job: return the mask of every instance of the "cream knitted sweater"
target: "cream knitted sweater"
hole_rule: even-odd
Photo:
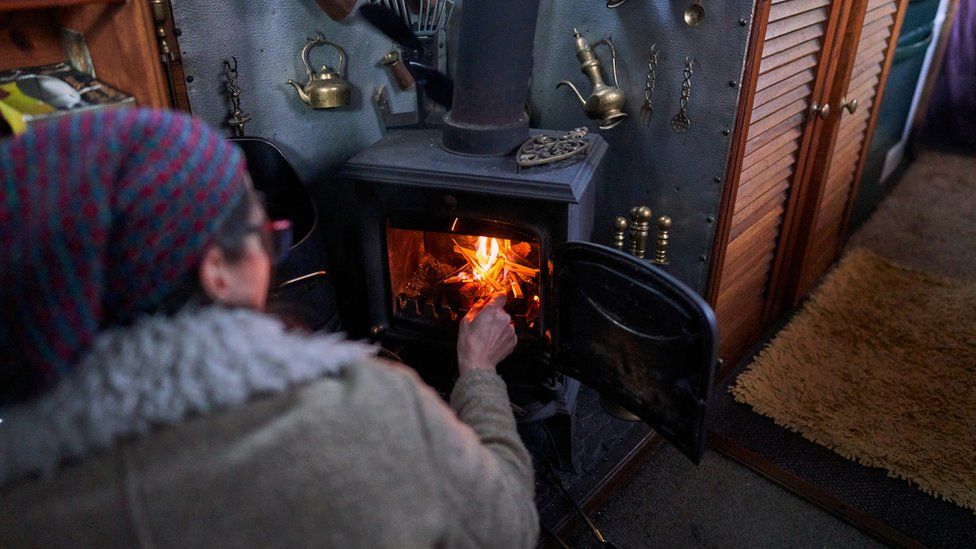
[[[170,318],[149,318],[132,327],[103,334],[76,372],[39,400],[0,414],[0,542],[1,546],[132,547],[528,547],[534,545],[538,533],[531,460],[517,435],[503,381],[494,373],[474,372],[461,376],[451,396],[451,409],[408,368],[371,358],[368,347],[333,337],[291,335],[269,316],[211,307]]]

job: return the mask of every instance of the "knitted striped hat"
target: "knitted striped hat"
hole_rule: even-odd
[[[14,383],[37,391],[71,370],[100,330],[159,306],[197,264],[229,212],[245,192],[247,178],[242,153],[205,124],[181,113],[143,109],[120,109],[62,117],[35,126],[23,135],[0,142],[0,383]]]

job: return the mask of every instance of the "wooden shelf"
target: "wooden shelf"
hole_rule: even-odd
[[[59,8],[95,4],[123,3],[126,0],[2,0],[0,3],[0,12],[35,9]]]
[[[0,70],[37,66],[64,61],[60,38],[60,28],[65,27],[81,32],[85,37],[99,79],[136,98],[138,105],[153,107],[170,107],[165,77],[162,70],[150,5],[148,1],[98,0],[0,0]],[[13,10],[12,6],[38,8]]]

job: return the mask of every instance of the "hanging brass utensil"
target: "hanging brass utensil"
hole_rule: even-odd
[[[289,79],[288,84],[294,86],[301,101],[315,109],[327,109],[348,106],[352,87],[344,78],[346,53],[339,45],[327,40],[320,33],[314,38],[309,38],[301,53],[307,80],[304,85]],[[319,45],[328,45],[334,48],[338,53],[338,69],[323,65],[318,73],[314,72],[309,60],[309,51]]]
[[[584,98],[578,89],[570,82],[565,80],[558,83],[556,87],[567,86],[576,96],[588,118],[600,121],[599,127],[604,130],[608,130],[616,126],[626,118],[627,114],[622,111],[626,97],[623,91],[619,88],[616,70],[616,52],[611,39],[608,37],[591,44],[587,42],[580,32],[574,28],[573,33],[577,57],[581,64],[581,70],[588,78],[593,86],[592,90],[588,98]],[[613,85],[607,84],[603,79],[600,66],[600,61],[592,50],[601,45],[607,47],[611,53],[611,64],[613,80]]]
[[[696,27],[705,19],[705,10],[701,3],[701,0],[694,0],[692,4],[684,11],[684,20],[686,24],[692,27]]]
[[[658,60],[658,50],[655,43],[651,47],[648,63],[648,72],[646,78],[644,92],[644,102],[641,106],[640,113],[640,118],[641,124],[645,127],[649,125],[653,110],[652,99],[655,88],[656,76],[656,68]]]

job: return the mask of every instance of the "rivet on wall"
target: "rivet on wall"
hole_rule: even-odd
[[[710,224],[714,222],[714,218],[713,216],[709,216],[706,218],[706,222]]]
[[[723,129],[722,133],[726,136],[730,135],[731,131],[731,130],[727,129]]]
[[[740,19],[738,22],[739,26],[743,26],[742,27],[746,26],[747,22],[747,20],[745,19]]]
[[[722,179],[722,177],[720,176],[715,176],[712,180],[716,183],[721,183]]]
[[[704,262],[708,259],[707,258],[705,254],[701,254],[698,259],[700,260],[698,261]]]
[[[734,88],[737,86],[737,82],[734,80],[730,80],[728,83],[730,87]]]
[[[194,81],[194,77],[191,75],[190,75],[186,77],[186,81],[189,83],[191,83]]]

